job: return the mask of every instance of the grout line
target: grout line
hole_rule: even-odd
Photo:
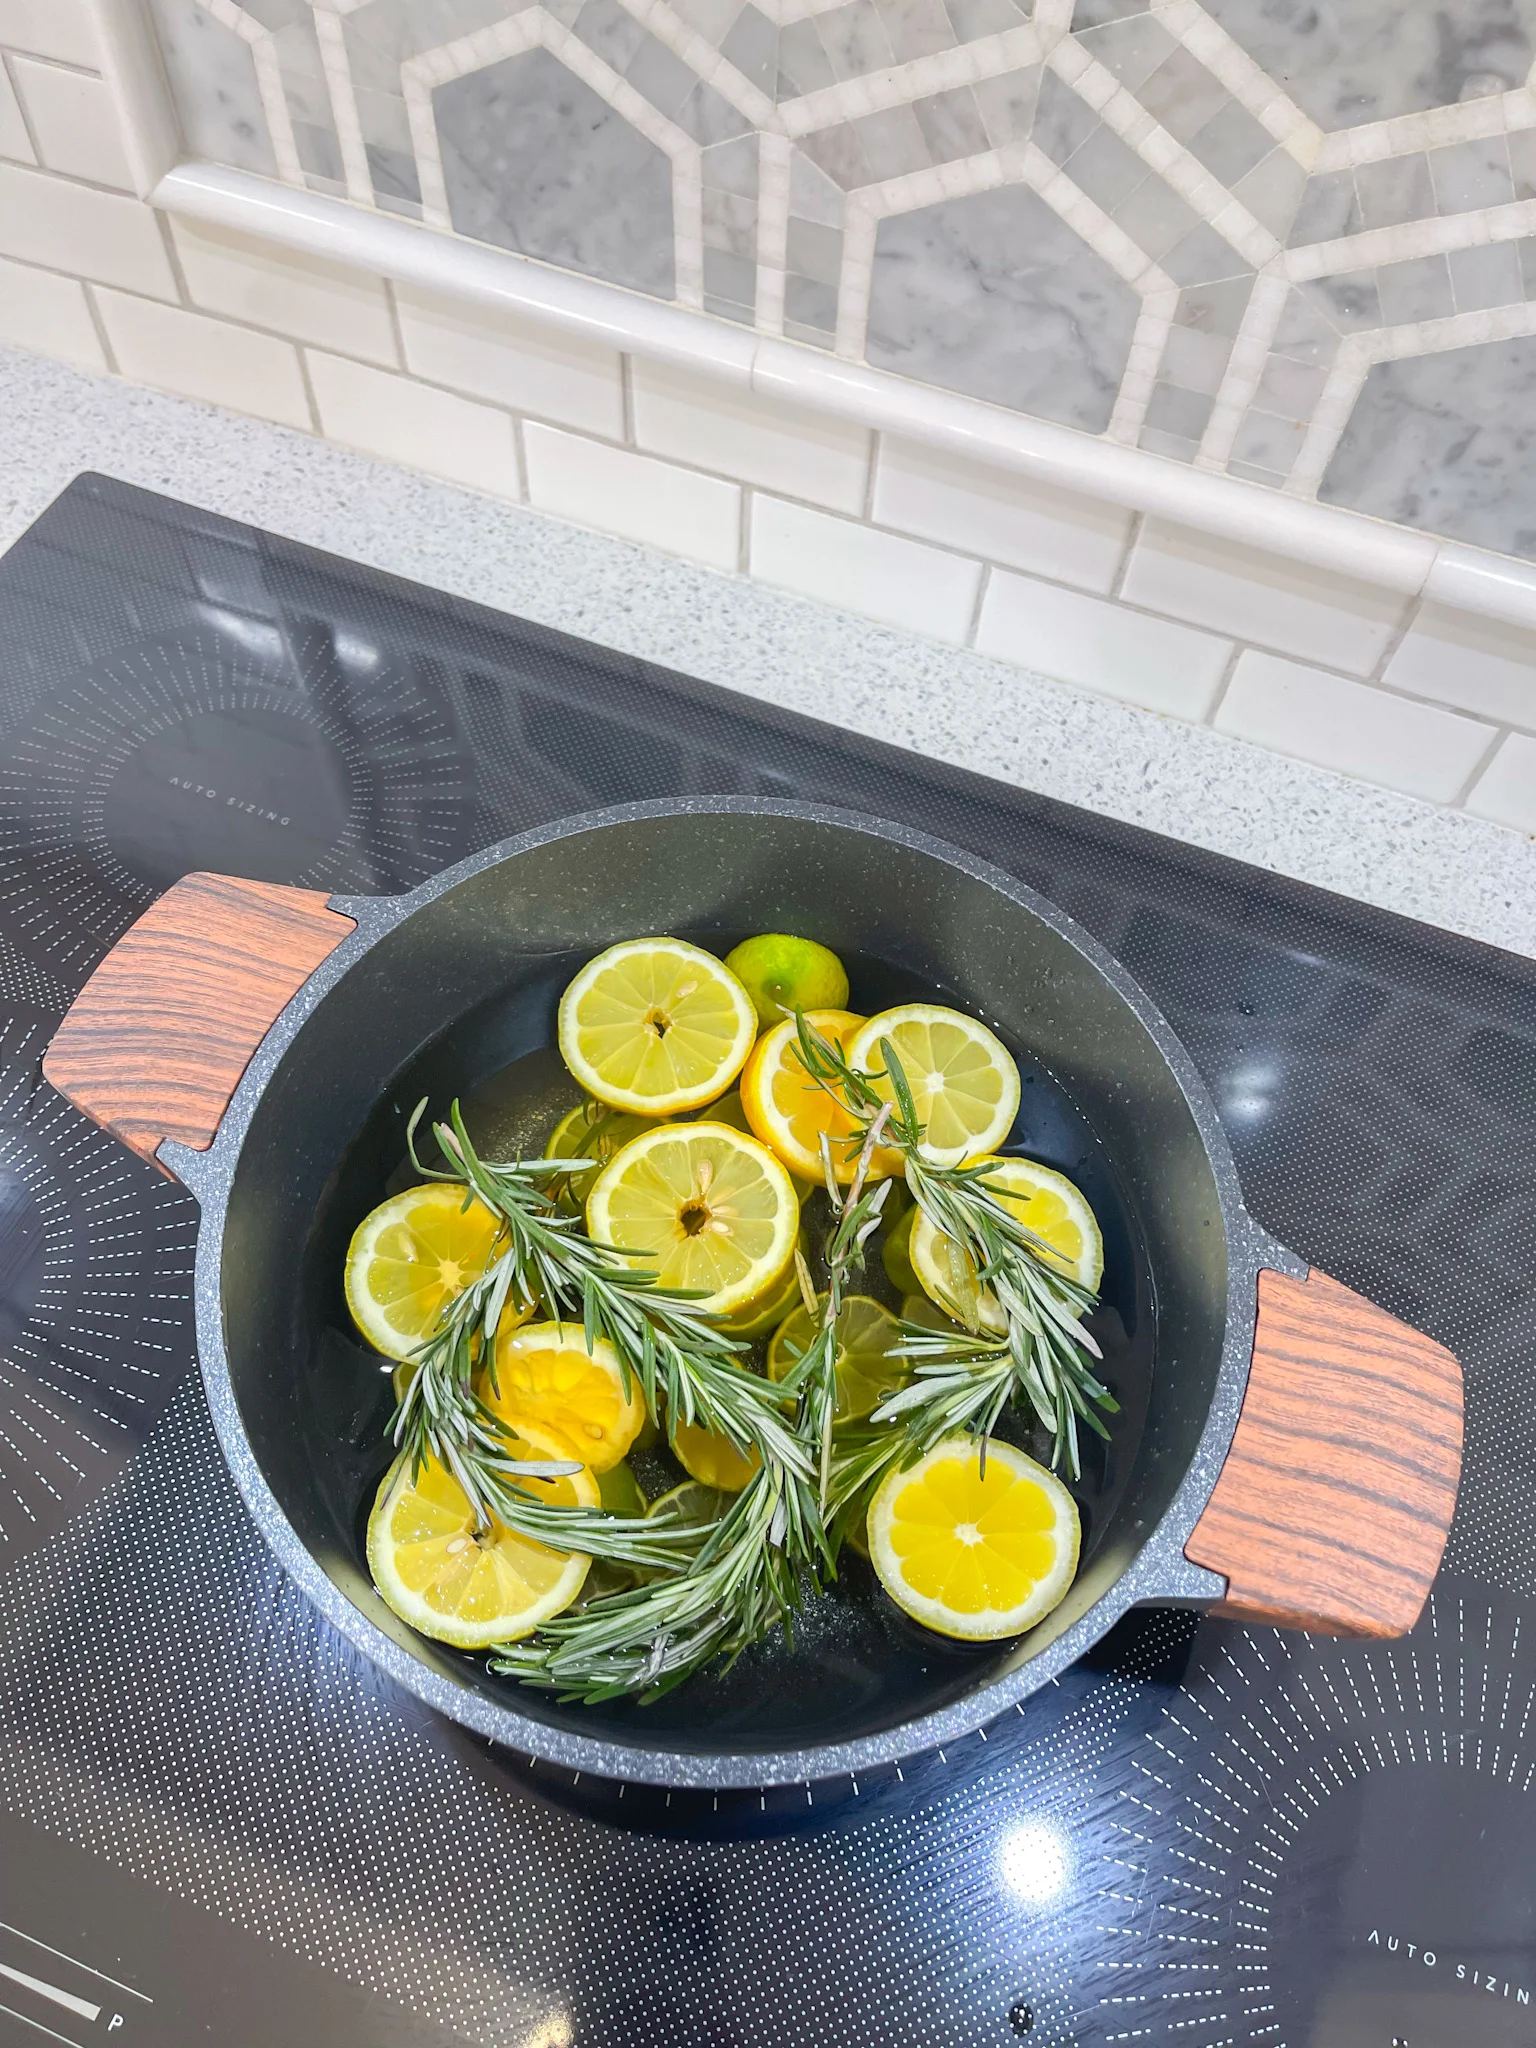
[[[1235,644],[1221,676],[1214,696],[1202,719],[1195,722],[1214,729],[1214,721],[1227,695],[1238,664],[1245,652],[1251,651],[1247,643],[1239,641]]]
[[[520,414],[514,413],[512,419],[514,453],[520,503],[531,506],[531,484],[529,478],[526,445],[524,435],[524,420]]]
[[[619,368],[621,403],[621,444],[631,448],[639,447],[635,438],[634,419],[632,357],[626,352],[619,355]]]
[[[110,375],[117,376],[122,374],[91,282],[78,279],[88,308],[88,313],[103,351]]]
[[[309,350],[305,345],[294,344],[299,363],[299,372],[311,423],[311,429],[319,439],[328,439],[321,418],[317,395],[313,386],[308,358]]]
[[[1459,810],[1464,808],[1475,787],[1492,764],[1494,758],[1511,736],[1511,728],[1500,725],[1494,732],[1489,743],[1475,763],[1473,768],[1464,782],[1447,802],[1447,808]]]
[[[100,69],[13,46],[7,45],[4,52],[6,56],[23,58],[28,62],[37,64],[67,74],[86,77],[102,83],[106,82]]]
[[[744,575],[751,576],[751,541],[752,505],[757,494],[752,487],[743,484],[741,488],[738,543],[738,571]]]
[[[1398,625],[1388,634],[1381,653],[1368,678],[1374,684],[1381,683],[1392,660],[1419,620],[1425,601],[1421,592],[1409,597]]]
[[[993,564],[983,559],[975,598],[965,634],[961,644],[965,648],[974,650],[985,600],[993,573]]]
[[[411,376],[404,342],[403,325],[397,301],[394,280],[384,276],[381,280],[390,327],[396,354],[396,368],[405,375]]]
[[[865,483],[861,514],[862,520],[871,526],[875,525],[874,508],[878,466],[883,458],[885,435],[878,430],[870,430]]]
[[[178,296],[178,303],[185,310],[201,312],[193,296],[181,262],[169,215],[158,210],[152,210],[152,217],[159,235]],[[156,303],[164,304],[163,300]]]
[[[1112,601],[1119,602],[1121,592],[1146,520],[1147,515],[1136,511],[1132,516],[1125,545],[1106,596]]]

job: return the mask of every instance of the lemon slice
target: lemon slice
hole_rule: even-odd
[[[344,1278],[345,1296],[355,1323],[366,1339],[387,1357],[405,1361],[435,1331],[443,1308],[466,1287],[482,1276],[497,1249],[500,1223],[490,1208],[456,1184],[433,1182],[404,1191],[373,1210],[356,1229],[348,1248]],[[505,1314],[515,1322],[532,1314],[531,1306],[509,1303]]]
[[[685,1470],[704,1488],[727,1494],[740,1493],[759,1468],[762,1461],[755,1449],[745,1456],[726,1437],[697,1424],[679,1422],[672,1436],[672,1450]]]
[[[663,1494],[646,1509],[647,1519],[666,1515],[685,1526],[704,1526],[719,1521],[730,1508],[732,1494],[690,1478]]]
[[[564,992],[558,1014],[558,1045],[569,1069],[590,1095],[612,1106],[639,1115],[658,1117],[703,1106],[729,1088],[750,1052],[757,1030],[756,1012],[744,987],[718,958],[691,944],[665,936],[627,941],[601,952],[583,968]]]
[[[1094,1214],[1079,1190],[1059,1172],[1020,1157],[986,1160],[989,1181],[997,1183],[1003,1205],[1051,1248],[1055,1263],[1085,1286],[1096,1291],[1103,1273],[1103,1242]],[[922,1288],[944,1311],[972,1327],[1001,1332],[1007,1324],[994,1295],[978,1287],[975,1266],[963,1249],[919,1212],[912,1226],[909,1253],[912,1267]]]
[[[1077,1507],[1064,1485],[1051,1473],[1011,1445],[992,1438],[987,1445],[984,1473],[977,1440],[961,1433],[943,1440],[908,1469],[888,1472],[869,1507],[867,1526],[870,1558],[885,1590],[906,1613],[938,1633],[968,1641],[1012,1637],[1035,1625],[1059,1603],[1073,1580],[1079,1554],[1080,1526]]]
[[[741,1078],[741,1102],[751,1128],[794,1174],[819,1186],[825,1180],[819,1139],[824,1131],[829,1138],[836,1179],[846,1185],[852,1181],[856,1166],[860,1126],[841,1103],[810,1076],[801,1056],[795,1019],[788,1019],[767,1031],[754,1048]],[[849,1011],[826,1009],[806,1013],[809,1025],[844,1050],[865,1020]],[[872,1177],[887,1177],[901,1170],[901,1155],[882,1147],[872,1163]]]
[[[752,1137],[721,1124],[698,1122],[662,1126],[633,1140],[604,1169],[594,1185],[587,1207],[588,1232],[599,1243],[642,1254],[636,1269],[655,1271],[665,1287],[699,1291],[701,1309],[727,1317],[760,1300],[780,1279],[792,1259],[799,1219],[798,1201],[788,1173],[772,1152]]]
[[[837,1321],[835,1422],[868,1416],[885,1395],[905,1383],[911,1372],[907,1360],[890,1356],[891,1348],[901,1337],[895,1316],[871,1297],[854,1295],[844,1299]],[[767,1356],[768,1377],[776,1381],[784,1379],[809,1348],[821,1318],[814,1325],[803,1304],[787,1317],[770,1343]]]
[[[577,1459],[598,1473],[617,1465],[639,1435],[646,1413],[638,1381],[631,1373],[626,1391],[624,1370],[617,1352],[606,1340],[597,1339],[589,1350],[580,1323],[555,1321],[499,1329],[495,1349],[496,1390],[483,1389],[487,1405],[520,1435],[531,1427],[560,1446],[559,1454]]]
[[[568,1186],[571,1203],[578,1209],[583,1206],[600,1169],[632,1138],[655,1126],[657,1119],[640,1117],[616,1110],[603,1103],[589,1100],[564,1113],[551,1132],[543,1150],[545,1158],[591,1158],[599,1164],[570,1177]]]
[[[850,1063],[865,1071],[884,1074],[880,1039],[892,1040],[908,1081],[925,1134],[921,1147],[923,1157],[936,1164],[954,1164],[994,1150],[1009,1133],[1020,1102],[1020,1081],[1015,1061],[988,1027],[960,1012],[931,1004],[913,1003],[893,1008],[868,1019],[846,1047]],[[889,1084],[882,1078],[875,1082],[878,1093],[889,1095]]]
[[[387,1605],[403,1620],[423,1634],[465,1650],[522,1637],[571,1604],[581,1590],[591,1560],[581,1553],[560,1553],[494,1523],[477,1532],[474,1512],[457,1480],[442,1465],[430,1460],[413,1481],[408,1458],[402,1457],[384,1478],[367,1527],[366,1550],[373,1581]],[[587,1470],[552,1479],[525,1478],[514,1482],[534,1498],[559,1506],[596,1507],[599,1486]],[[511,1448],[514,1456],[528,1458],[560,1457],[564,1450],[541,1432],[531,1431]]]

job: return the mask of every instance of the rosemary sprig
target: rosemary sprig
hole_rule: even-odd
[[[1052,1435],[1052,1464],[1080,1477],[1078,1422],[1107,1437],[1100,1411],[1115,1412],[1118,1405],[1084,1360],[1103,1355],[1081,1319],[1097,1302],[1096,1294],[1062,1271],[1045,1243],[1006,1208],[986,1166],[940,1166],[922,1156],[923,1127],[896,1048],[888,1038],[880,1041],[884,1073],[866,1073],[852,1067],[839,1047],[813,1030],[802,1015],[797,1019],[801,1058],[812,1077],[850,1112],[866,1135],[884,1111],[886,1140],[903,1152],[907,1184],[921,1212],[968,1256],[977,1274],[977,1302],[990,1294],[1001,1313],[1004,1328],[994,1335],[977,1327],[955,1336],[907,1325],[899,1352],[915,1362],[910,1384],[886,1397],[871,1418],[877,1423],[903,1421],[907,1451],[915,1456],[955,1429],[969,1429],[985,1442],[1010,1404],[1021,1400]],[[889,1099],[874,1084],[889,1079]]]
[[[491,1669],[593,1703],[631,1692],[653,1700],[717,1657],[733,1658],[778,1625],[790,1628],[805,1580],[833,1572],[836,1558],[826,1534],[832,1476],[838,1317],[851,1276],[862,1267],[866,1242],[879,1223],[889,1182],[865,1190],[865,1180],[885,1119],[877,1114],[866,1134],[853,1182],[845,1193],[839,1189],[824,1150],[827,1185],[835,1220],[826,1245],[829,1288],[819,1303],[801,1260],[801,1282],[817,1321],[813,1340],[782,1381],[768,1384],[774,1401],[795,1403],[794,1440],[804,1448],[798,1466],[769,1457],[689,1561],[677,1574],[552,1619],[530,1640],[506,1646],[492,1656]],[[569,1534],[564,1547],[593,1549],[584,1528]],[[811,1485],[803,1453],[817,1449],[817,1484]]]
[[[481,1362],[495,1390],[494,1337],[509,1299],[541,1301],[552,1314],[581,1321],[587,1345],[601,1336],[614,1345],[626,1374],[637,1377],[653,1415],[664,1398],[670,1416],[718,1431],[742,1451],[807,1476],[811,1462],[777,1405],[776,1390],[736,1362],[741,1346],[721,1333],[693,1296],[659,1286],[655,1274],[624,1266],[625,1254],[587,1238],[577,1218],[557,1211],[543,1183],[570,1170],[574,1162],[542,1160],[491,1163],[480,1160],[455,1103],[448,1123],[432,1127],[448,1169],[431,1168],[417,1155],[416,1133],[425,1103],[412,1116],[407,1141],[413,1164],[425,1177],[464,1184],[466,1204],[477,1195],[500,1220],[499,1250],[482,1276],[451,1303],[438,1329],[416,1355],[416,1369],[399,1402],[390,1433],[417,1472],[428,1457],[442,1461],[459,1481],[481,1522],[496,1520],[546,1541],[561,1515],[585,1513],[538,1504],[511,1481],[533,1469],[510,1458],[508,1430],[475,1390],[474,1375]],[[657,1522],[610,1516],[581,1548],[631,1564],[656,1564],[658,1547],[674,1560],[698,1545],[697,1533],[678,1529],[663,1534]]]

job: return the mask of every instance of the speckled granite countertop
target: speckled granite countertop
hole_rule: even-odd
[[[0,547],[9,546],[75,474],[93,469],[677,669],[752,696],[1536,958],[1536,841],[1457,812],[1449,812],[1177,722],[656,554],[322,444],[303,436],[0,349]]]

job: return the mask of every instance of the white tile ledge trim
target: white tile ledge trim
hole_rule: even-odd
[[[680,365],[733,385],[933,446],[1385,588],[1519,626],[1536,628],[1536,564],[1416,533],[1351,511],[1287,497],[1274,490],[1195,469],[782,341],[511,254],[222,167],[192,162],[169,171],[147,195],[156,206],[604,343],[616,350]]]

